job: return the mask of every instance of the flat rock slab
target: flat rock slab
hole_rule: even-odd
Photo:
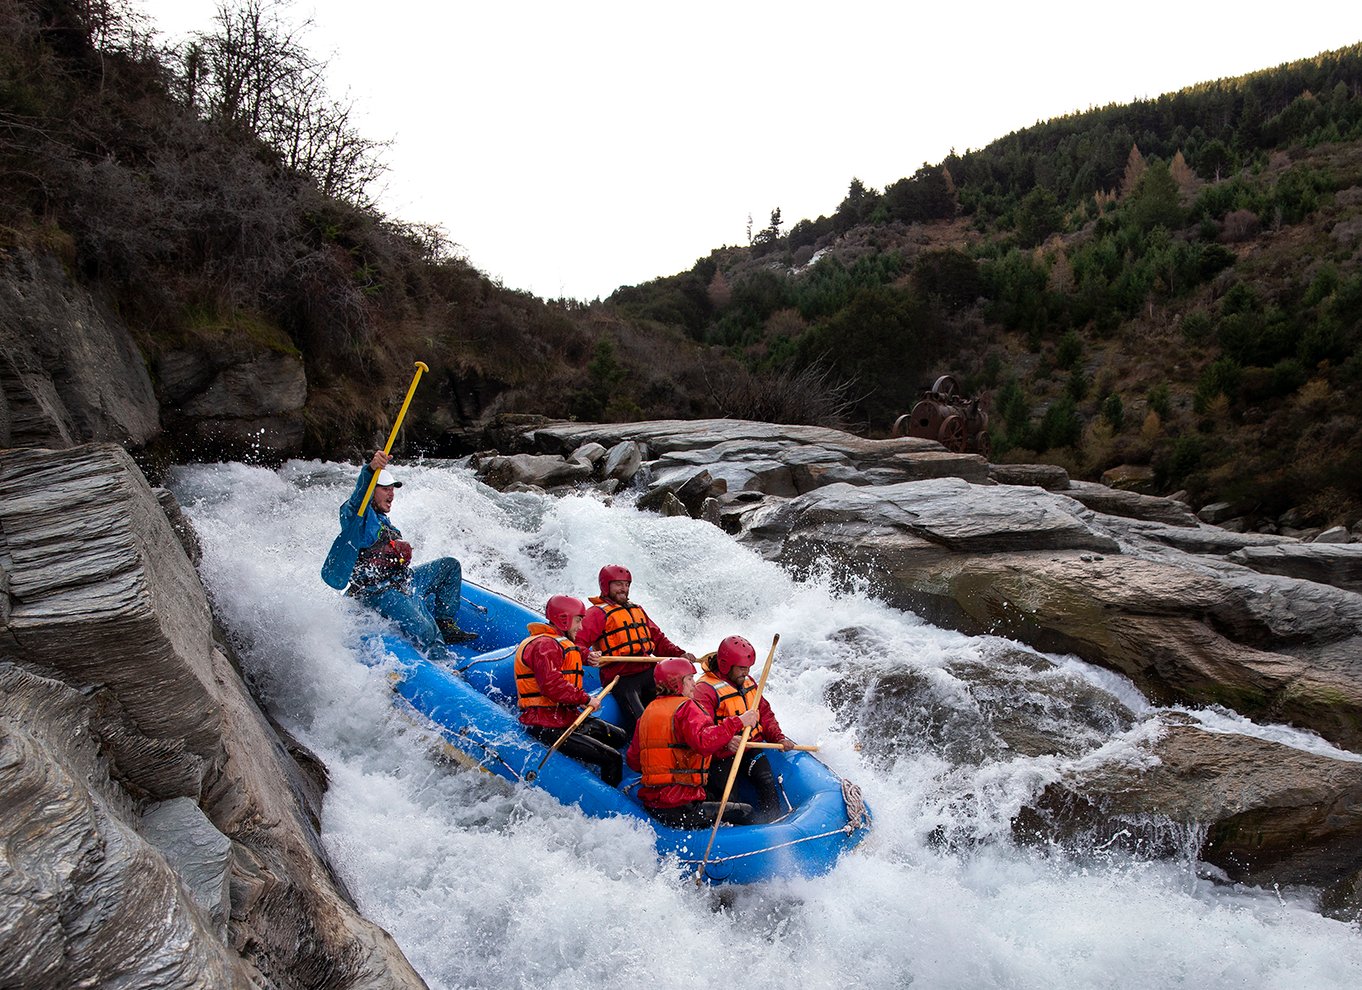
[[[1063,493],[1090,508],[1106,514],[1156,521],[1172,526],[1196,528],[1199,524],[1195,515],[1187,505],[1170,499],[1141,494],[1137,492],[1111,488],[1105,485],[1074,480]]]
[[[1228,559],[1262,573],[1293,577],[1324,584],[1362,594],[1362,544],[1316,543],[1281,543],[1276,545],[1243,547],[1229,554]]]

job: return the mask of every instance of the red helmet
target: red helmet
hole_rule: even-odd
[[[608,596],[610,582],[617,581],[633,582],[630,571],[621,565],[611,564],[601,568],[598,578],[601,597]]]
[[[720,643],[716,656],[716,668],[720,676],[726,677],[732,668],[736,666],[750,666],[754,663],[756,655],[755,649],[747,639],[741,636],[734,635],[726,638]]]
[[[689,661],[683,658],[670,658],[657,663],[654,669],[654,675],[655,683],[661,691],[673,693],[680,693],[680,686],[685,677],[695,673],[694,665]]]
[[[574,617],[585,615],[586,609],[582,601],[574,597],[563,595],[554,595],[548,601],[545,608],[545,614],[549,622],[563,632],[567,632]]]

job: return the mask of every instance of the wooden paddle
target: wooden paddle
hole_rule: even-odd
[[[671,659],[684,659],[684,657],[635,656],[600,655],[600,665],[608,664],[641,663],[659,663]]]
[[[768,742],[749,742],[746,747],[750,749],[775,750],[782,750],[785,748],[781,744]],[[810,752],[819,752],[819,747],[816,745],[796,745],[791,747],[791,751]]]
[[[592,699],[593,703],[588,705],[579,715],[575,721],[564,731],[541,760],[535,770],[526,774],[525,779],[529,783],[535,779],[547,760],[561,745],[597,708],[600,702],[613,690],[620,680],[617,675],[605,689]]]
[[[695,882],[698,888],[702,883],[705,869],[733,787],[744,751],[748,745],[752,727],[746,726],[743,730],[738,748],[732,759],[732,764],[704,856],[697,872]],[[778,632],[774,637],[759,680],[757,693],[752,705],[752,709],[758,709],[772,664],[779,639]]]

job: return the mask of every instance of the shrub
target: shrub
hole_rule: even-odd
[[[1082,358],[1084,349],[1082,341],[1074,331],[1070,330],[1063,335],[1056,350],[1056,363],[1058,367],[1067,370],[1073,368]]]
[[[1147,413],[1141,425],[1140,432],[1141,441],[1152,444],[1162,433],[1162,421],[1157,411],[1151,408]]]
[[[1075,368],[1070,374],[1066,384],[1066,393],[1075,403],[1080,402],[1086,397],[1090,389],[1090,380],[1082,368]]]
[[[1123,402],[1119,394],[1113,393],[1104,400],[1101,407],[1101,415],[1111,427],[1114,432],[1120,432],[1124,425],[1124,407]]]
[[[1035,448],[1040,452],[1056,447],[1064,447],[1075,446],[1082,434],[1083,425],[1073,399],[1066,395],[1052,403],[1043,416],[1037,431]]]
[[[1205,369],[1199,379],[1194,395],[1193,408],[1199,414],[1207,413],[1216,397],[1222,395],[1227,398],[1237,390],[1241,375],[1241,367],[1231,358],[1220,358]]]
[[[1149,390],[1146,397],[1146,403],[1149,409],[1157,414],[1161,420],[1167,420],[1170,413],[1170,399],[1169,388],[1166,383],[1160,383]]]
[[[1187,341],[1196,344],[1203,343],[1209,339],[1213,325],[1210,317],[1204,310],[1194,310],[1183,317],[1180,324],[1182,334]]]
[[[1221,226],[1221,240],[1227,243],[1236,243],[1252,239],[1258,234],[1261,226],[1257,214],[1251,210],[1245,209],[1239,209],[1227,214]]]

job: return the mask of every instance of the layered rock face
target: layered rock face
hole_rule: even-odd
[[[14,250],[0,256],[0,447],[64,447],[87,441],[112,441],[137,449],[161,436],[163,427],[176,450],[246,459],[273,458],[296,453],[302,444],[307,384],[301,357],[280,332],[261,326],[255,333],[224,331],[188,337],[178,346],[162,342],[154,354],[144,355],[126,324],[86,288],[73,281],[56,258]]]
[[[116,446],[100,445],[61,450],[9,450],[0,455],[0,561],[4,574],[0,606],[0,816],[4,880],[0,891],[0,985],[38,988],[75,986],[202,987],[415,987],[424,985],[388,936],[359,915],[325,857],[306,798],[313,786],[259,710],[227,655],[214,640],[209,606],[193,567],[155,495],[127,454]]]
[[[159,408],[143,359],[124,325],[69,278],[55,257],[38,258],[16,250],[0,257],[0,448],[31,445],[61,447],[85,440],[103,440],[143,445],[160,432]]]

